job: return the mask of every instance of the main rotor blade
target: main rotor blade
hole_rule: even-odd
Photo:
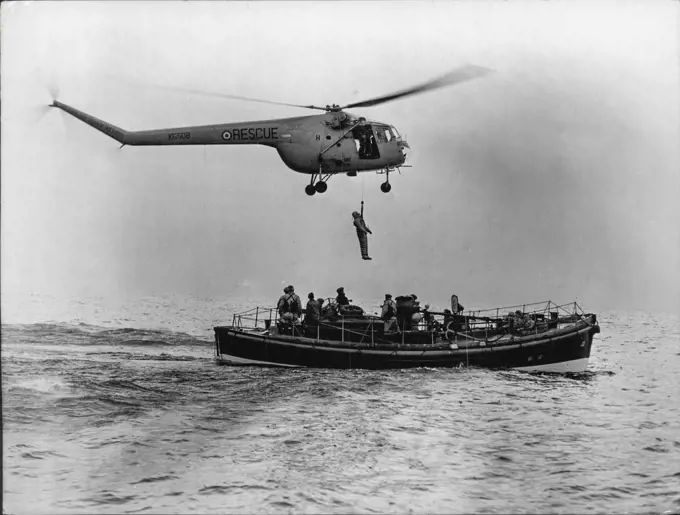
[[[214,92],[193,89],[181,88],[167,86],[155,85],[156,87],[167,90],[172,91],[191,94],[200,96],[218,98],[241,100],[269,104],[311,109],[326,110],[326,108],[312,105],[299,105],[273,101],[253,98]]]
[[[473,65],[465,65],[454,70],[438,78],[420,85],[369,100],[352,103],[342,107],[342,109],[360,107],[367,107],[377,105],[404,97],[429,91],[451,85],[456,84],[484,76],[492,72],[493,70],[486,68]]]

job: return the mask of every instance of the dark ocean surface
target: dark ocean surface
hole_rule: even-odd
[[[148,298],[115,306],[96,299],[72,301],[37,295],[11,298],[3,295],[2,340],[3,459],[3,513],[568,513],[680,513],[680,321],[677,315],[600,312],[601,333],[595,339],[589,372],[570,376],[464,369],[446,370],[342,371],[216,366],[211,327],[231,321],[231,314],[262,301],[185,298]]]

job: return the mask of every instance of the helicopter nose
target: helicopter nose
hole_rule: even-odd
[[[402,158],[405,163],[407,159],[409,154],[408,150],[406,149],[410,150],[410,147],[407,142],[402,140],[399,147]]]

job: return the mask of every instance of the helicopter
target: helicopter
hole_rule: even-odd
[[[54,99],[51,105],[62,110],[117,141],[123,146],[198,145],[234,145],[255,144],[275,148],[285,165],[296,172],[311,175],[310,183],[304,189],[309,196],[327,191],[327,182],[333,175],[342,174],[355,177],[358,172],[373,171],[387,175],[380,187],[385,194],[392,190],[388,175],[404,166],[410,146],[393,125],[355,116],[344,109],[369,107],[480,77],[490,73],[490,69],[473,65],[465,65],[431,81],[390,94],[341,106],[335,104],[323,106],[291,104],[206,91],[169,87],[163,88],[186,93],[221,98],[241,100],[325,111],[321,114],[266,120],[136,131],[127,131]]]

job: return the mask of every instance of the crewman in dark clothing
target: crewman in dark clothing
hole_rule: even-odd
[[[385,299],[382,308],[381,317],[384,321],[384,332],[387,333],[393,330],[394,326],[398,329],[396,317],[397,312],[397,308],[396,304],[392,299],[392,294],[385,294]]]
[[[279,299],[277,303],[277,307],[278,313],[281,317],[286,313],[290,311],[290,308],[288,304],[289,288],[288,286],[283,289],[284,294]]]
[[[351,301],[346,296],[344,291],[344,287],[341,287],[336,290],[338,294],[336,298],[336,303],[340,306],[347,306],[349,305]]]
[[[372,258],[368,256],[368,251],[367,249],[368,245],[367,234],[372,234],[372,232],[365,222],[361,214],[355,211],[352,215],[354,219],[354,223],[359,241],[362,257],[362,259],[367,260],[371,260]]]
[[[307,325],[318,325],[320,317],[320,309],[321,305],[314,297],[314,293],[309,293],[308,297],[309,299],[306,308],[306,313],[305,321]]]
[[[291,284],[284,289],[284,295],[280,297],[277,306],[278,311],[281,318],[291,321],[298,319],[302,313],[301,299],[294,291],[294,287]]]

